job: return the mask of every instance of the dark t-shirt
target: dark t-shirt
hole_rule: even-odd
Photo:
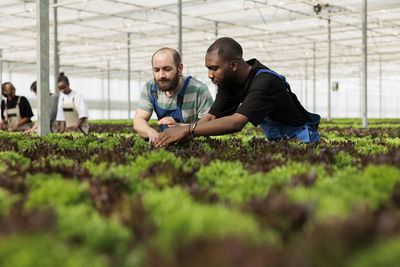
[[[282,80],[277,76],[270,73],[260,73],[256,78],[255,75],[259,69],[269,69],[254,58],[246,62],[253,67],[252,68],[246,80],[243,84],[224,84],[218,87],[218,91],[214,103],[209,112],[218,118],[231,115],[235,113],[239,113],[247,117],[254,126],[260,124],[267,115],[279,122],[294,126],[300,126],[310,121],[309,117],[302,106],[294,102],[290,92]]]
[[[33,113],[30,105],[28,100],[23,96],[20,96],[20,101],[19,105],[20,113],[21,118],[29,118],[29,121],[27,122],[31,122],[30,118],[33,117]],[[15,108],[17,104],[18,98],[18,96],[15,96],[11,101],[7,101],[7,108],[10,109]],[[4,116],[5,104],[5,100],[3,99],[1,103],[1,117],[4,121],[5,118]]]

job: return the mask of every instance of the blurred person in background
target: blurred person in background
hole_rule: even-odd
[[[23,96],[18,96],[15,94],[16,90],[14,86],[11,82],[6,82],[1,85],[2,94],[4,98],[1,103],[1,119],[0,128],[1,130],[16,131],[24,131],[32,127],[32,123],[31,118],[33,117],[33,113],[29,101]]]
[[[50,93],[50,124],[51,132],[55,132],[58,131],[59,127],[59,122],[56,121],[57,110],[58,100],[58,95]],[[31,84],[30,89],[33,93],[34,91],[35,96],[37,96],[37,82],[35,81]],[[37,132],[37,123],[35,123],[32,128],[29,129],[24,132]]]
[[[88,134],[89,130],[88,119],[88,108],[85,101],[83,97],[79,92],[75,91],[70,88],[69,80],[62,71],[59,75],[57,82],[57,86],[60,91],[60,96],[59,96],[57,112],[56,120],[60,122],[60,133],[69,132],[76,132],[86,134]]]
[[[140,98],[134,119],[134,129],[143,137],[149,139],[149,143],[153,143],[159,137],[160,133],[149,125],[148,122],[152,115],[154,110],[158,118],[158,124],[162,131],[170,127],[175,127],[184,125],[198,120],[207,115],[213,101],[207,85],[196,79],[189,76],[182,76],[183,66],[180,55],[175,49],[169,48],[161,48],[153,54],[151,61],[154,78],[146,83],[141,92]]]

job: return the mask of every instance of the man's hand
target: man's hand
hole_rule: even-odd
[[[159,133],[153,129],[148,131],[148,136],[149,140],[148,143],[153,144],[154,144],[159,137],[160,135],[160,133]]]
[[[163,118],[158,121],[158,125],[166,125],[171,128],[173,127],[177,127],[180,126],[180,123],[176,122],[174,118],[172,117],[165,117]]]
[[[181,127],[167,128],[163,133],[162,132],[155,144],[156,147],[164,147],[173,142],[180,140],[184,138],[189,134],[189,130],[188,126],[185,126]]]

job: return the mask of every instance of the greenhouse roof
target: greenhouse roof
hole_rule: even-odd
[[[182,0],[182,52],[185,69],[191,73],[206,75],[204,64],[204,54],[209,45],[218,37],[226,36],[233,37],[243,46],[245,59],[257,57],[260,61],[289,75],[294,75],[307,64],[313,65],[314,47],[318,72],[326,73],[328,49],[328,20],[331,19],[332,47],[332,63],[334,71],[358,77],[361,63],[362,36],[361,1],[349,0],[322,1],[300,0],[296,1],[260,0]],[[131,70],[134,75],[151,75],[150,59],[155,50],[161,47],[178,47],[178,5],[176,0],[153,1],[135,0],[58,0],[56,4],[50,0],[50,53],[52,58],[54,49],[54,18],[53,7],[57,7],[58,37],[61,68],[83,75],[92,75],[108,68],[123,74],[127,69],[128,33],[130,42],[131,56]],[[36,0],[8,0],[0,2],[0,35],[3,58],[3,71],[22,72],[35,72],[36,54]],[[399,75],[399,68],[393,67],[400,63],[400,0],[369,0],[368,5],[368,57],[370,64],[376,64],[381,60],[394,75]]]

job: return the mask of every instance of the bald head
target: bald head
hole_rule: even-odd
[[[170,54],[174,61],[176,67],[179,68],[179,65],[182,63],[181,58],[181,57],[178,52],[174,49],[166,47],[165,47],[158,49],[153,55],[151,60],[152,66],[154,61],[153,60],[156,54],[163,53]]]
[[[242,59],[243,53],[242,46],[241,48],[240,44],[233,39],[228,37],[223,37],[218,39],[208,48],[207,53],[207,54],[210,53],[217,52],[220,57],[227,61]]]

